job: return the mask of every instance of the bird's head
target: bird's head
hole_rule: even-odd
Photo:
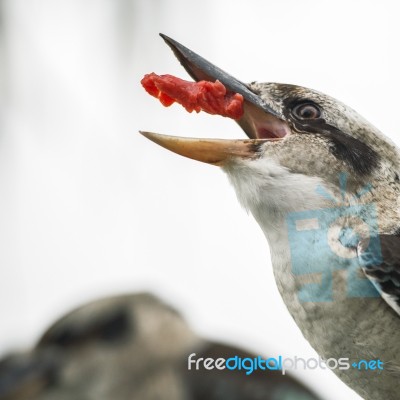
[[[249,138],[242,140],[187,139],[142,132],[149,139],[179,154],[201,161],[221,166],[228,175],[242,204],[258,218],[278,216],[290,212],[324,207],[330,202],[327,196],[322,196],[316,189],[322,186],[335,197],[343,195],[343,184],[338,177],[345,174],[347,182],[346,191],[353,196],[368,184],[371,188],[371,192],[383,182],[398,184],[399,159],[396,147],[374,127],[349,107],[329,96],[314,90],[294,85],[274,83],[256,83],[244,84],[177,42],[162,35],[188,73],[197,81],[203,80],[212,81],[218,80],[224,84],[228,91],[241,94],[244,99],[244,111],[242,117],[237,121]]]

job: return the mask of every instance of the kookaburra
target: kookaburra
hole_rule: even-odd
[[[338,376],[366,400],[398,400],[400,395],[400,219],[398,203],[400,192],[400,159],[398,150],[392,142],[348,106],[320,92],[295,85],[272,83],[256,83],[244,84],[172,39],[162,35],[188,73],[197,81],[220,81],[230,92],[242,94],[244,101],[244,115],[237,121],[250,139],[239,140],[189,139],[142,132],[146,137],[162,146],[186,157],[221,166],[235,189],[239,201],[257,220],[269,243],[277,286],[289,311],[307,340],[324,359],[350,358],[350,367],[346,369],[332,368]]]
[[[276,370],[256,370],[247,376],[244,371],[200,367],[197,371],[195,362],[188,367],[189,360],[200,361],[212,358],[248,357],[252,358],[256,356],[233,346],[208,341],[196,335],[177,311],[153,295],[146,293],[136,293],[100,299],[81,306],[56,321],[43,335],[34,349],[17,354],[11,354],[0,361],[0,400],[227,400],[317,400],[321,399],[295,379]]]

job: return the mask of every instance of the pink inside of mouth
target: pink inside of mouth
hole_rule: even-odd
[[[257,139],[279,140],[291,134],[291,130],[286,121],[266,111],[260,107],[248,101],[245,101],[245,111],[243,116],[239,123],[250,138]]]
[[[284,122],[274,118],[267,117],[260,120],[256,119],[254,122],[254,127],[256,134],[257,138],[262,139],[280,139],[290,134],[290,130],[288,126]]]

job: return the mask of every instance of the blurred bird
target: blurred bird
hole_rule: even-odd
[[[187,139],[142,132],[148,138],[172,151],[197,160],[221,166],[228,176],[242,205],[251,212],[261,227],[270,245],[274,273],[279,290],[290,312],[306,338],[324,359],[348,357],[350,363],[347,369],[334,368],[334,372],[347,384],[366,399],[399,399],[400,365],[399,333],[400,329],[400,218],[398,210],[400,187],[400,159],[398,150],[392,142],[349,107],[322,93],[299,86],[274,83],[258,83],[244,84],[172,39],[162,35],[189,74],[196,80],[219,81],[232,93],[240,93],[244,99],[244,115],[237,121],[250,139],[240,140]]]
[[[62,318],[47,330],[32,351],[19,354],[12,354],[0,362],[0,400],[7,400],[179,400],[317,400],[318,397],[296,380],[278,371],[270,370],[265,371],[257,370],[247,376],[244,371],[214,370],[188,368],[188,356],[196,352],[196,359],[203,358],[255,357],[245,351],[231,346],[207,341],[195,335],[178,312],[151,294],[142,293],[102,299],[82,306]]]

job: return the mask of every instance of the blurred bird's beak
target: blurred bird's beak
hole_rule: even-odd
[[[182,65],[192,78],[197,81],[203,80],[212,82],[219,81],[231,92],[242,94],[244,101],[244,112],[242,117],[237,121],[249,138],[244,140],[188,139],[180,137],[166,136],[148,132],[140,132],[146,137],[156,143],[180,155],[200,161],[216,165],[222,165],[231,158],[256,158],[260,153],[260,145],[267,141],[280,140],[291,133],[289,126],[281,119],[276,111],[246,85],[184,46],[165,35],[159,34],[172,50]]]

